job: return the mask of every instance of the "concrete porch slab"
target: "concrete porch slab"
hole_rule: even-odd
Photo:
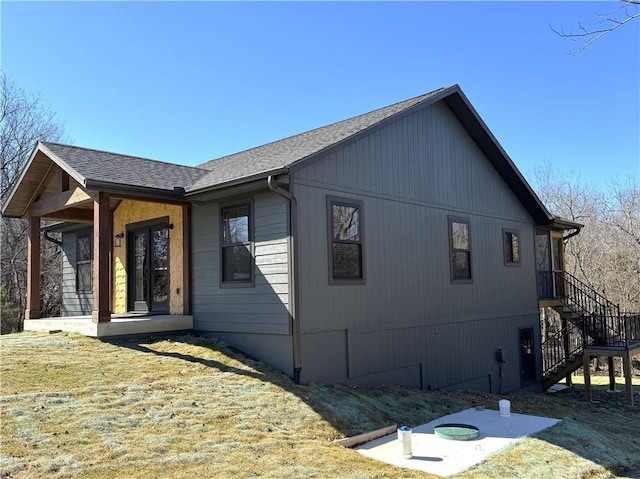
[[[49,318],[24,320],[24,331],[49,332],[56,331],[75,332],[87,336],[100,338],[105,337],[188,330],[193,329],[193,316],[189,315],[112,315],[110,322],[94,323],[90,316],[84,316]]]

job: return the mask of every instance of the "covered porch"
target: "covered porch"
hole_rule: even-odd
[[[68,331],[96,337],[102,337],[192,329],[190,251],[190,203],[184,199],[184,185],[192,174],[188,168],[64,145],[38,143],[19,179],[12,189],[2,215],[28,220],[25,331]],[[58,243],[62,250],[62,318],[41,318],[41,243],[43,239]],[[48,232],[62,232],[62,241],[49,237]],[[65,307],[65,298],[75,302],[71,307]],[[153,175],[144,175],[150,164]],[[44,221],[57,222],[44,228]]]
[[[93,321],[92,315],[31,319],[24,322],[24,330],[46,333],[65,332],[71,332],[97,338],[154,333],[191,330],[193,326],[193,316],[189,315],[156,314],[111,314],[110,321],[100,322]]]

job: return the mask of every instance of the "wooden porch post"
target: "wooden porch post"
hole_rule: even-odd
[[[590,374],[590,363],[591,357],[585,352],[583,352],[583,365],[584,379],[585,391],[588,401],[591,402],[592,400],[591,379]]]
[[[41,256],[40,233],[40,217],[34,216],[29,216],[28,243],[27,285],[26,298],[25,320],[40,318],[40,266]]]
[[[632,408],[634,404],[633,392],[632,377],[632,370],[630,358],[630,352],[626,351],[622,357],[623,361],[623,365],[625,380],[625,391],[627,403]]]
[[[94,202],[94,221],[93,225],[94,237],[93,288],[93,297],[94,305],[92,315],[93,322],[109,322],[111,318],[110,303],[110,286],[109,282],[110,272],[110,246],[112,241],[111,234],[111,223],[109,201],[109,197],[106,193],[98,192]]]
[[[614,392],[616,389],[615,375],[614,366],[614,357],[612,356],[608,356],[607,358],[608,362],[608,366],[609,386],[609,391]]]
[[[192,304],[191,299],[191,215],[191,204],[182,205],[183,235],[183,243],[182,247],[183,253],[183,307],[183,315],[191,315]]]

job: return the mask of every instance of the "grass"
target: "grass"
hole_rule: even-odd
[[[591,375],[591,382],[592,388],[600,390],[609,390],[609,379],[608,375]],[[616,390],[620,391],[624,391],[625,384],[624,377],[616,376],[615,380],[616,386]],[[583,386],[584,384],[584,376],[580,375],[573,375],[572,380],[573,384]],[[637,377],[632,377],[632,384],[635,386],[640,386],[640,377],[636,376]],[[566,380],[560,383],[565,384]]]
[[[0,337],[0,477],[19,478],[60,477],[97,478],[163,477],[180,479],[197,477],[220,478],[429,478],[428,474],[401,469],[363,457],[356,452],[333,444],[333,440],[395,423],[416,426],[446,414],[479,404],[497,408],[498,396],[465,392],[428,392],[397,388],[356,388],[341,386],[293,384],[286,376],[215,341],[186,335],[165,338],[131,339],[107,342],[75,335],[21,333]],[[639,407],[631,409],[624,406],[624,395],[595,390],[596,403],[587,403],[579,385],[554,395],[518,393],[509,395],[513,411],[562,418],[562,423],[490,456],[487,461],[454,477],[461,478],[507,477],[563,477],[604,478],[640,467]]]

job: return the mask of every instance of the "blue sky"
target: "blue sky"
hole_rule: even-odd
[[[89,2],[1,2],[1,66],[22,89],[39,92],[64,123],[68,140],[77,145],[192,165],[334,122],[457,82],[518,167],[529,178],[534,168],[548,162],[560,170],[577,172],[583,180],[602,183],[616,177],[640,176],[640,20],[598,41],[578,56],[568,54],[578,46],[557,36],[549,27],[574,29],[579,22],[594,26],[598,14],[617,8],[617,2],[461,2],[353,3]]]

